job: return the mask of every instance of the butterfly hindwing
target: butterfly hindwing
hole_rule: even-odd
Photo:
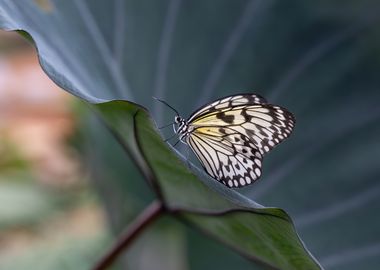
[[[261,154],[250,141],[247,137],[234,131],[231,129],[226,129],[222,132],[220,132],[219,128],[210,128],[206,133],[199,131],[192,132],[187,141],[190,146],[194,151],[196,155],[209,175],[226,185],[230,187],[241,187],[250,184],[259,178],[261,174],[262,155]]]

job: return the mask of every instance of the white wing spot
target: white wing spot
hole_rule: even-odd
[[[261,172],[259,168],[255,168],[255,172],[258,178],[259,177],[261,176]]]
[[[254,159],[255,164],[259,167],[261,167],[262,164],[260,159]]]
[[[224,104],[219,104],[214,107],[216,109],[221,109],[226,107],[226,105]]]
[[[247,110],[246,113],[251,116],[264,119],[268,121],[273,121],[273,119],[270,115],[262,113],[259,113],[255,111],[257,110],[251,111],[252,110]],[[255,119],[256,122],[259,119]]]
[[[260,112],[265,113],[269,113],[269,109],[261,107],[254,107],[254,110]]]
[[[240,178],[240,185],[244,186],[245,184],[245,182],[243,178]]]
[[[251,184],[251,177],[250,179],[247,175],[247,177],[245,177],[245,179],[247,183],[247,184]]]

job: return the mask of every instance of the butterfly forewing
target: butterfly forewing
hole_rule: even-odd
[[[199,118],[204,115],[208,115],[210,113],[219,111],[225,109],[230,108],[235,106],[239,106],[251,104],[262,104],[267,103],[265,99],[259,95],[253,94],[239,94],[241,95],[236,95],[223,98],[215,101],[203,106],[199,109],[194,112],[189,118],[188,121],[190,122],[194,119]]]
[[[194,129],[208,127],[228,127],[243,135],[247,136],[255,145],[261,153],[265,153],[271,150],[275,146],[290,135],[294,126],[295,122],[293,115],[285,109],[280,107],[269,104],[256,104],[252,105],[244,105],[231,107],[213,112],[193,119],[189,124],[196,128]]]

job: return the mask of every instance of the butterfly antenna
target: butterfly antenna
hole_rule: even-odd
[[[164,104],[173,110],[176,114],[177,115],[179,116],[179,114],[177,110],[170,105],[165,101],[157,98],[153,96],[152,97],[152,98]]]

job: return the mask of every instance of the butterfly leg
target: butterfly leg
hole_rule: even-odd
[[[181,140],[177,140],[175,144],[172,146],[175,147],[180,141]]]

